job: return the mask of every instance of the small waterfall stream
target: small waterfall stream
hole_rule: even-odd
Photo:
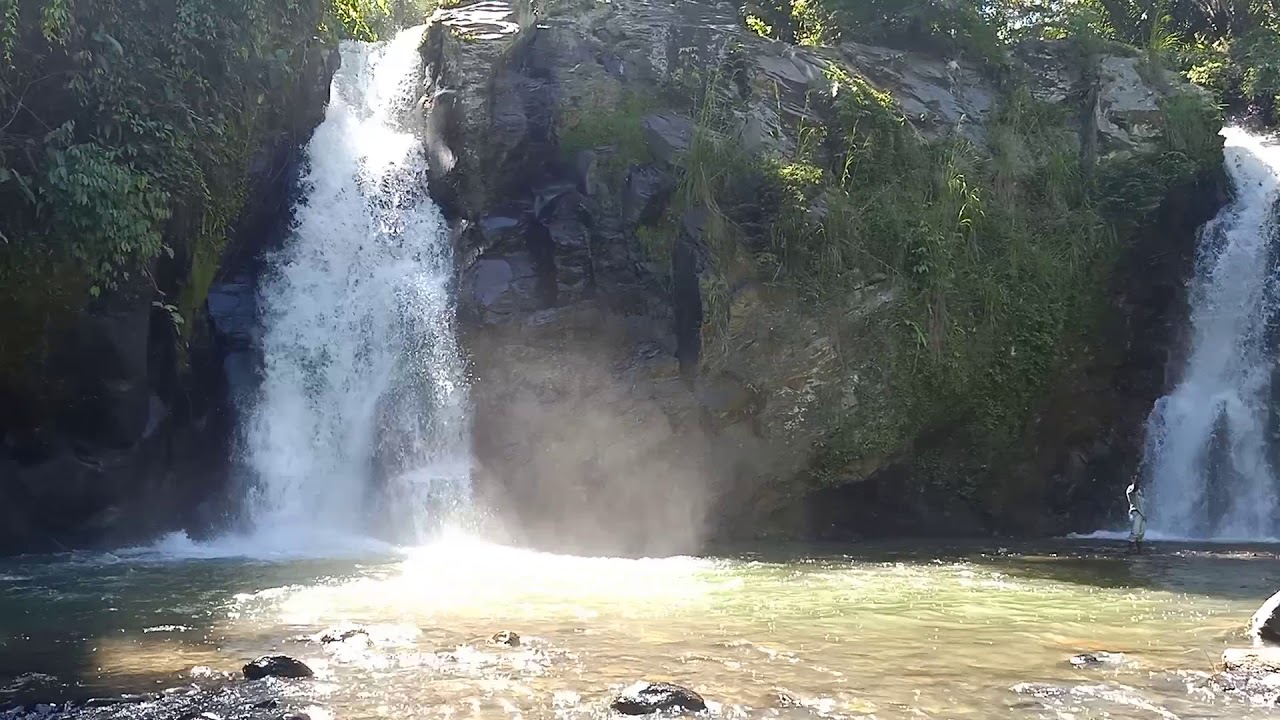
[[[1280,194],[1280,145],[1237,128],[1224,129],[1226,166],[1235,187],[1235,199],[1202,229],[1191,296],[1192,344],[1182,377],[1173,392],[1157,401],[1149,417],[1146,455],[1150,527],[1154,535],[1173,538],[1255,540],[1274,538],[1280,533],[1277,500],[1275,404],[1272,397],[1276,357],[1276,294],[1280,287],[1276,258],[1276,207]]]
[[[415,101],[421,85],[422,63],[419,52],[423,28],[418,26],[383,44],[344,42],[327,113],[310,142],[293,228],[282,249],[269,258],[260,291],[264,368],[262,384],[245,419],[243,461],[253,481],[248,511],[256,531],[281,534],[283,529],[354,535],[376,535],[396,541],[420,541],[445,519],[469,504],[469,463],[467,397],[463,366],[456,342],[452,251],[445,222],[427,193],[426,160],[416,127]]]

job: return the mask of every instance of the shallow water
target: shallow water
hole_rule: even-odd
[[[606,718],[608,701],[621,687],[641,678],[683,683],[702,693],[723,717],[850,718],[1213,718],[1280,717],[1280,712],[1203,689],[1224,646],[1244,644],[1243,624],[1280,581],[1280,560],[1272,549],[1166,546],[1142,557],[1125,556],[1115,545],[1080,541],[1016,548],[895,546],[779,548],[721,558],[609,559],[551,555],[456,538],[426,548],[337,560],[176,559],[158,554],[24,558],[0,563],[0,693],[12,697],[85,695],[156,690],[231,671],[256,655],[276,651],[300,657],[317,671],[317,680],[291,682],[292,691],[334,718]],[[327,646],[293,639],[344,623],[364,623],[370,634]],[[1099,650],[1124,654],[1115,663],[1078,670],[1066,661],[1072,654]],[[525,638],[520,648],[494,647],[486,640],[498,630],[513,630]]]

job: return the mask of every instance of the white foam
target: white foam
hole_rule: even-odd
[[[399,551],[394,545],[356,534],[345,534],[302,528],[277,527],[259,529],[247,534],[228,534],[206,541],[195,541],[183,532],[170,533],[150,545],[131,547],[98,556],[99,562],[170,562],[190,560],[241,559],[264,561],[281,561],[330,558],[355,558],[393,554]]]

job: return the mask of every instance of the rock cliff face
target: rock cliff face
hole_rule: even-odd
[[[243,214],[222,258],[198,259],[192,229],[176,219],[165,241],[175,252],[151,267],[151,283],[139,281],[102,296],[63,325],[45,330],[49,362],[29,370],[27,381],[59,390],[44,395],[60,399],[55,407],[33,407],[22,387],[0,387],[0,554],[136,542],[178,528],[199,528],[221,520],[230,440],[235,422],[227,378],[253,369],[243,356],[244,334],[254,323],[251,306],[236,326],[237,272],[251,267],[251,258],[288,218],[288,194],[301,147],[322,117],[337,53],[321,52],[311,56],[291,97],[278,99],[293,109],[254,155]],[[202,261],[224,269],[207,303],[194,279]],[[187,329],[178,326],[160,298],[177,298],[190,294],[193,306]]]
[[[1104,346],[1115,352],[1088,359],[1052,387],[1017,467],[992,469],[993,474],[1033,476],[1011,507],[976,508],[913,479],[912,450],[947,440],[920,437],[890,451],[866,456],[820,487],[809,471],[837,415],[889,392],[875,371],[877,349],[859,340],[858,324],[893,304],[898,287],[885,273],[868,272],[838,307],[815,305],[751,265],[752,248],[726,253],[711,246],[718,214],[696,206],[667,223],[707,107],[716,110],[719,137],[763,161],[797,158],[808,128],[828,126],[841,77],[859,77],[889,94],[923,139],[960,136],[983,147],[1001,95],[996,82],[979,68],[909,52],[851,44],[833,48],[801,48],[764,40],[744,30],[730,4],[625,1],[609,3],[479,4],[437,12],[422,51],[430,79],[423,101],[433,150],[433,190],[456,224],[460,265],[459,311],[473,364],[478,485],[515,539],[559,546],[643,552],[686,549],[711,536],[950,532],[1041,531],[1096,522],[1111,509],[1107,496],[1133,461],[1141,420],[1161,389],[1166,350],[1173,346],[1196,227],[1221,203],[1214,177],[1168,202],[1157,224],[1123,249]],[[1160,103],[1181,87],[1169,76],[1149,78],[1136,57],[1102,57],[1087,72],[1060,47],[1046,44],[1022,47],[1018,61],[1033,96],[1079,113],[1074,131],[1083,159],[1140,154],[1160,135]],[[739,219],[768,204],[746,188]]]

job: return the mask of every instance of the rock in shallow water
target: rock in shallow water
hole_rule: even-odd
[[[282,655],[275,655],[271,656],[263,656],[243,666],[242,671],[246,679],[255,680],[270,677],[293,678],[310,678],[314,676],[313,672],[307,665],[296,659]]]
[[[699,712],[706,709],[706,703],[700,695],[689,689],[669,683],[653,683],[641,681],[627,688],[611,703],[611,710],[626,715],[643,715],[672,710],[691,712]]]
[[[1078,668],[1085,668],[1100,667],[1106,665],[1118,665],[1121,661],[1124,655],[1118,653],[1100,652],[1094,653],[1084,653],[1072,656],[1068,661],[1072,666]]]
[[[368,630],[360,626],[340,626],[327,629],[315,635],[307,637],[309,640],[323,644],[339,643],[360,636],[369,637]]]
[[[520,635],[511,631],[504,630],[497,633],[490,639],[493,644],[502,645],[510,647],[519,647],[522,643]]]
[[[1223,652],[1222,659],[1223,666],[1226,670],[1257,674],[1280,673],[1280,647],[1260,647],[1258,648],[1229,648]]]

